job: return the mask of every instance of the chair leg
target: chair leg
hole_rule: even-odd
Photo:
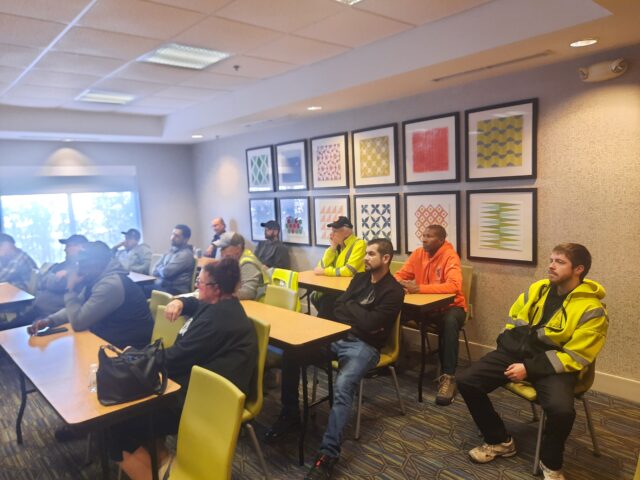
[[[252,443],[257,455],[258,455],[259,462],[263,471],[264,477],[266,479],[268,479],[268,472],[264,456],[253,427],[250,423],[245,423],[244,425],[248,431]]]
[[[532,413],[532,422],[535,422],[539,420],[538,415],[536,407],[534,403],[530,401],[530,405]]]
[[[462,331],[465,344],[469,362],[470,366],[473,362],[470,352],[469,343],[467,337],[466,332],[464,328],[462,328],[461,331]]]
[[[540,453],[541,449],[542,437],[544,426],[546,419],[546,415],[543,409],[542,411],[539,423],[537,437],[535,455],[534,460],[533,471],[533,475],[538,475],[539,473]]]
[[[397,396],[398,402],[399,402],[402,415],[405,415],[406,413],[404,404],[400,394],[398,381],[394,366],[390,365],[389,368],[392,375],[393,380]]]
[[[591,411],[587,398],[583,396],[582,398],[582,402],[584,406],[587,422],[593,445],[593,454],[598,457],[601,455],[595,432],[594,426],[593,425]]]
[[[360,380],[358,398],[356,418],[356,422],[355,439],[359,441],[360,435],[361,412],[363,400],[363,392],[364,378]]]
[[[311,401],[313,404],[316,400],[317,393],[318,377],[318,368],[314,366],[313,371],[312,390]]]

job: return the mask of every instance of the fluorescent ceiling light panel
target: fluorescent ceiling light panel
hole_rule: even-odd
[[[102,91],[90,90],[86,90],[74,99],[76,100],[86,102],[102,103],[123,105],[129,103],[136,98],[132,95],[123,93]]]
[[[312,111],[317,111],[322,110],[322,106],[309,106],[308,108],[307,106],[307,110]]]
[[[201,70],[230,56],[230,53],[221,52],[213,50],[172,43],[162,46],[156,50],[145,55],[138,59],[141,61],[177,67]]]
[[[598,42],[599,41],[595,38],[586,38],[588,39],[583,39],[570,43],[570,46],[576,48],[592,45]]]
[[[362,1],[363,0],[335,0],[338,1],[340,3],[347,4],[345,5],[351,6],[356,4]]]

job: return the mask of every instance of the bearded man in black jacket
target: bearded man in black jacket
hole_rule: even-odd
[[[339,456],[343,430],[350,417],[352,404],[359,383],[366,373],[377,365],[380,357],[380,349],[392,332],[394,322],[402,307],[404,296],[404,289],[388,271],[393,255],[393,246],[388,239],[373,239],[367,243],[365,258],[365,272],[356,274],[345,292],[337,299],[330,319],[352,326],[347,338],[331,343],[328,355],[339,362],[339,370],[335,381],[333,402],[327,427],[316,459],[306,478],[311,479],[329,479]],[[266,441],[273,441],[282,437],[285,432],[299,425],[300,421],[298,394],[298,379],[299,365],[285,356],[283,360],[281,397],[282,407],[280,417],[266,434]]]

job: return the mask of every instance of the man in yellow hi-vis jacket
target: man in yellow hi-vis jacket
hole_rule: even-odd
[[[485,443],[469,452],[471,459],[478,463],[486,463],[499,456],[508,457],[516,454],[515,443],[506,430],[503,422],[495,411],[487,394],[507,382],[519,382],[525,380],[531,383],[537,391],[539,403],[547,415],[542,444],[540,466],[546,479],[564,479],[561,469],[565,442],[571,431],[575,417],[574,402],[574,390],[579,372],[594,361],[604,344],[608,326],[607,312],[601,301],[605,295],[605,289],[596,282],[585,278],[591,266],[591,256],[585,246],[566,242],[555,247],[551,254],[547,280],[535,282],[521,294],[511,308],[505,330],[497,338],[497,349],[476,362],[458,378],[458,388],[465,401],[474,420],[483,434]]]

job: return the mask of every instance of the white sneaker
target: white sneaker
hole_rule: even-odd
[[[514,439],[512,438],[508,442],[492,445],[485,443],[483,445],[474,448],[468,452],[471,460],[477,463],[487,463],[493,460],[497,457],[511,457],[517,453]]]
[[[542,470],[544,480],[566,480],[566,478],[563,474],[561,470],[552,470],[545,466],[541,460],[539,464],[541,470]]]

